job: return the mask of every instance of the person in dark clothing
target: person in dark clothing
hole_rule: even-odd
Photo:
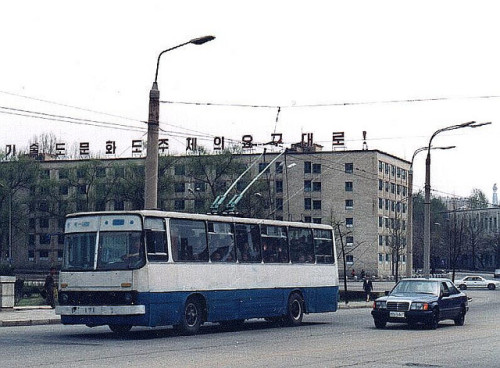
[[[373,285],[371,280],[367,277],[366,276],[363,282],[363,290],[365,291],[366,297],[366,301],[369,302],[370,300],[370,295],[373,289]]]
[[[52,267],[51,266],[49,275],[46,277],[45,281],[44,288],[46,295],[46,300],[47,304],[51,306],[53,308],[55,308],[55,288],[56,286],[54,277],[56,273],[56,268]]]

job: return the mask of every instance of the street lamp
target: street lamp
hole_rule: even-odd
[[[153,209],[157,208],[157,193],[158,171],[158,141],[159,119],[159,99],[160,95],[157,83],[160,59],[163,54],[189,44],[200,45],[213,40],[215,36],[203,36],[205,37],[196,38],[163,51],[158,56],[154,82],[150,91],[149,100],[148,136],[147,141],[147,153],[145,163],[145,183],[144,206],[145,209]]]
[[[430,194],[431,190],[430,181],[430,170],[431,158],[430,154],[432,141],[437,135],[443,132],[464,128],[475,128],[491,124],[491,122],[483,123],[477,123],[474,121],[470,122],[454,125],[439,129],[432,134],[427,149],[427,151],[425,181],[425,189],[424,212],[424,250],[423,248],[424,262],[423,269],[424,277],[429,277],[430,273],[430,203]]]
[[[413,184],[413,166],[414,160],[417,154],[428,149],[428,147],[419,147],[414,153],[412,157],[410,167],[408,173],[408,203],[407,230],[406,234],[407,240],[406,251],[406,277],[412,277],[413,263],[413,200],[412,196]],[[435,149],[446,150],[455,148],[457,146],[446,146],[444,147],[431,147],[431,149]]]

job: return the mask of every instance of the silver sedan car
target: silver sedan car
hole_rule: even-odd
[[[455,284],[459,289],[464,290],[468,288],[487,288],[491,290],[495,290],[496,288],[500,288],[500,281],[488,280],[480,276],[467,276],[460,280],[455,280]]]

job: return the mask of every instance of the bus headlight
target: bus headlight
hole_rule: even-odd
[[[423,310],[425,311],[429,309],[429,307],[428,303],[420,302],[415,302],[411,304],[411,310]]]

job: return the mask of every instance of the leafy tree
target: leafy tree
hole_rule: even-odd
[[[467,200],[469,209],[480,209],[487,208],[489,203],[488,202],[487,198],[483,191],[479,189],[473,189],[470,196],[469,196]]]

